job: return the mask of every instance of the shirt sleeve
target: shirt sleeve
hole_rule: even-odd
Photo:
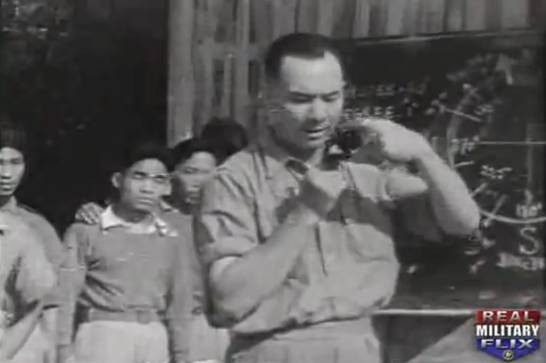
[[[34,216],[33,225],[39,233],[43,244],[46,256],[57,274],[59,273],[59,269],[64,257],[64,255],[61,241],[57,233],[48,221],[44,218],[40,216]],[[60,297],[59,284],[47,295],[44,305],[44,308],[55,307],[60,304]]]
[[[192,252],[189,246],[192,240],[185,240],[183,241],[175,241],[180,243],[175,243],[175,251],[172,255],[174,259],[171,264],[171,273],[169,277],[169,290],[167,302],[166,317],[166,323],[169,334],[169,346],[171,354],[175,362],[183,361],[187,361],[189,356],[189,347],[192,318],[191,320],[193,297],[193,278],[190,253]]]
[[[13,290],[17,301],[24,304],[28,304],[43,299],[47,293],[49,293],[56,283],[56,277],[52,266],[47,259],[43,248],[37,237],[31,229],[22,225],[14,231],[14,238],[20,239],[22,247],[20,255],[15,265]]]
[[[60,303],[58,317],[58,345],[62,347],[70,346],[72,341],[75,311],[77,299],[84,285],[85,277],[87,268],[85,260],[85,255],[87,252],[87,246],[88,240],[85,236],[84,229],[77,225],[72,225],[65,233],[64,239],[65,255],[60,267],[59,276],[60,281],[59,292],[59,299]]]
[[[230,256],[238,257],[243,255],[255,247],[258,242],[256,225],[253,214],[253,201],[249,194],[249,188],[244,181],[242,176],[237,177],[227,172],[221,172],[203,188],[203,192],[200,213],[196,216],[195,231],[198,252],[205,266],[208,266],[219,259]]]
[[[395,215],[400,226],[403,230],[411,235],[417,236],[429,241],[439,241],[442,237],[442,233],[433,211],[428,186],[424,180],[420,177],[400,169],[390,169],[392,170],[383,171],[380,177],[379,188],[380,199],[392,203],[396,210]]]

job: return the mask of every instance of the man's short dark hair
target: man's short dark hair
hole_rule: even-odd
[[[180,142],[172,148],[172,158],[174,166],[176,166],[185,161],[189,159],[194,153],[201,152],[211,153],[210,154],[216,157],[213,146],[206,140],[199,138],[194,137]]]
[[[201,132],[201,138],[211,145],[212,148],[219,164],[223,163],[228,157],[245,148],[248,144],[248,136],[245,128],[232,118],[224,117],[214,117],[206,124],[204,126]]]
[[[0,149],[5,147],[9,147],[17,150],[26,156],[28,145],[28,141],[26,132],[23,126],[14,122],[6,115],[0,115]]]
[[[154,159],[159,161],[164,164],[167,170],[171,171],[173,166],[171,153],[169,149],[156,141],[141,141],[130,145],[124,150],[116,167],[117,171],[125,171],[138,162],[149,159]]]
[[[278,80],[280,75],[280,70],[283,58],[287,56],[293,56],[308,59],[315,59],[324,57],[326,53],[330,53],[337,58],[343,71],[343,59],[332,39],[324,35],[308,33],[292,33],[283,36],[277,39],[271,44],[266,53],[265,60],[265,71],[266,75],[269,79]]]

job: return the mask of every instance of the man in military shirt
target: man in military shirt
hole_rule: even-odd
[[[32,228],[42,244],[49,262],[57,269],[61,262],[63,254],[60,240],[54,228],[44,217],[30,208],[19,203],[14,195],[20,185],[26,169],[27,140],[25,130],[9,121],[3,121],[0,125],[0,210],[16,216],[23,220],[28,226]],[[44,308],[39,325],[33,333],[25,346],[13,360],[13,363],[43,363],[48,355],[50,361],[54,361],[56,333],[57,308],[59,304],[58,291],[53,290],[44,302]]]
[[[55,284],[55,275],[51,265],[47,260],[42,246],[33,230],[18,218],[0,211],[0,362],[5,362],[14,357],[25,343],[37,324],[43,305],[43,299]]]
[[[274,362],[352,363],[356,361],[375,363],[380,359],[379,346],[371,325],[371,313],[388,303],[395,289],[398,267],[393,242],[394,225],[391,218],[395,213],[401,216],[408,230],[431,240],[438,240],[442,234],[468,235],[478,227],[479,212],[462,179],[435,154],[426,140],[419,134],[387,120],[352,120],[354,130],[359,131],[368,149],[397,164],[411,163],[419,172],[415,175],[394,169],[382,170],[374,166],[334,160],[328,156],[327,143],[341,118],[343,105],[344,72],[340,56],[328,37],[312,34],[289,34],[278,39],[270,46],[265,59],[267,82],[264,96],[268,112],[263,139],[228,160],[205,188],[196,232],[200,255],[207,268],[213,318],[218,324],[232,329],[232,341],[228,354],[229,361],[241,363]]]

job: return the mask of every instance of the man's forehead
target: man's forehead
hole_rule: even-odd
[[[136,162],[127,170],[131,173],[137,173],[153,175],[159,175],[168,174],[167,168],[164,163],[159,160],[155,159],[147,159]]]
[[[23,153],[20,151],[14,148],[10,147],[4,147],[0,148],[0,157],[3,158],[18,158],[23,157]]]
[[[321,94],[333,92],[342,89],[344,84],[343,73],[341,65],[338,59],[332,53],[325,53],[324,57],[314,58],[305,58],[294,56],[285,56],[282,61],[280,69],[280,74],[281,82],[289,91],[316,94]]]

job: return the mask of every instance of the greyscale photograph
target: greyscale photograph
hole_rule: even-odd
[[[545,186],[544,52],[546,21],[546,0],[0,0],[0,363],[488,363],[503,362],[542,363],[546,360]]]

